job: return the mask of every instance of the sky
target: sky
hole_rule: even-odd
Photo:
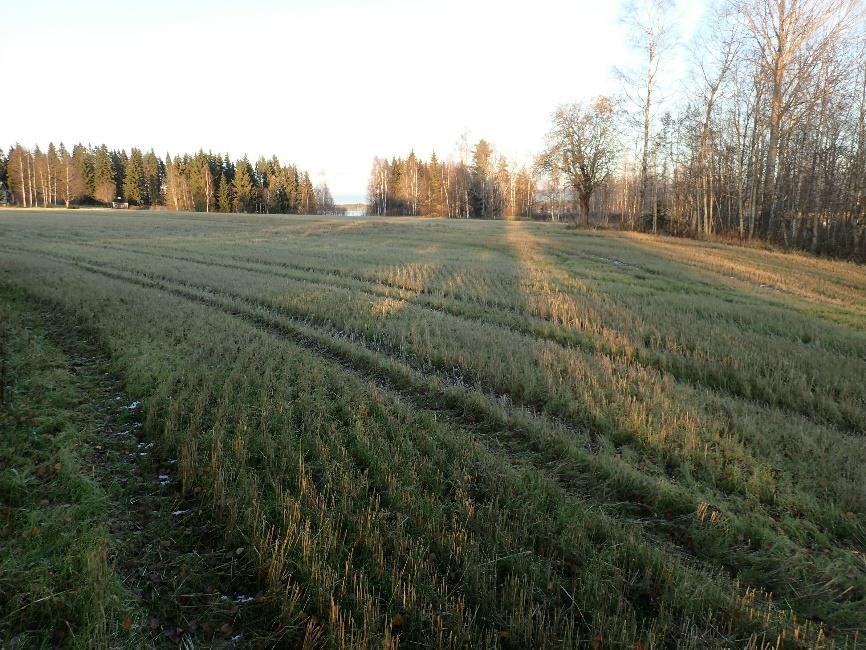
[[[0,108],[0,144],[103,143],[110,148],[153,148],[159,155],[206,150],[229,153],[231,157],[273,155],[309,170],[315,183],[327,182],[338,203],[363,200],[373,157],[415,153],[426,158],[434,149],[442,160],[455,155],[462,134],[472,143],[483,137],[517,164],[529,163],[542,146],[550,114],[558,104],[620,91],[614,68],[634,63],[619,2],[604,0],[355,0],[284,1],[270,0],[75,0],[10,0],[3,11],[0,68],[6,84]],[[704,11],[704,0],[681,0],[676,14],[681,36],[687,41]],[[682,71],[682,53],[673,53],[669,71]]]

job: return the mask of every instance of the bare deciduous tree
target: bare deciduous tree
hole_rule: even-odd
[[[559,107],[552,116],[552,127],[547,136],[547,149],[540,155],[538,164],[540,168],[560,173],[570,182],[580,206],[584,224],[588,225],[590,221],[590,202],[593,192],[609,177],[617,156],[617,137],[614,123],[615,111],[613,101],[608,97],[599,97],[588,104],[574,103]]]
[[[822,62],[838,45],[839,39],[859,13],[855,11],[857,0],[734,0],[734,6],[743,20],[756,46],[758,67],[768,81],[770,94],[769,129],[764,180],[763,215],[767,232],[772,235],[776,231],[779,214],[777,208],[777,168],[781,140],[791,126],[789,122],[797,117],[797,111],[808,104],[808,87],[812,76]]]
[[[629,91],[637,91],[632,101],[640,106],[642,138],[640,176],[639,210],[644,214],[647,210],[648,185],[650,173],[651,135],[654,108],[656,101],[655,93],[661,61],[674,42],[672,28],[672,0],[631,0],[625,7],[623,19],[631,34],[633,46],[641,52],[644,61],[642,73],[622,74]],[[656,206],[653,204],[654,223]]]

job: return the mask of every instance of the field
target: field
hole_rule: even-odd
[[[316,647],[857,647],[866,625],[866,268],[810,257],[642,235],[569,230],[560,225],[505,222],[6,210],[0,212],[0,297],[5,395],[0,406],[0,530],[0,639],[40,644],[232,643]],[[144,560],[161,567],[160,588],[142,589]],[[129,563],[131,530],[149,550]],[[149,499],[146,516],[128,512],[140,494]],[[171,546],[148,542],[175,525]],[[195,606],[184,604],[205,592],[216,596]],[[246,580],[244,588],[209,582]]]

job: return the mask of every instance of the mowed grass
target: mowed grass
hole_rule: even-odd
[[[230,534],[248,540],[270,594],[280,603],[280,624],[296,642],[327,647],[557,647],[856,646],[866,621],[866,272],[861,266],[800,256],[630,234],[581,232],[549,224],[224,215],[6,211],[0,212],[0,283],[18,295],[62,309],[101,337],[130,392],[142,395],[147,429],[177,461],[186,489],[195,490]]]

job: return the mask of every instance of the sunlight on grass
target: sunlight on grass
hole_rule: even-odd
[[[783,635],[811,646],[840,641],[866,625],[865,496],[860,484],[866,461],[865,332],[808,315],[802,301],[818,301],[856,319],[862,268],[792,256],[749,261],[757,252],[529,223],[337,221],[276,217],[206,223],[180,215],[97,217],[83,212],[69,218],[0,216],[0,282],[28,296],[69,309],[104,336],[115,363],[144,401],[148,429],[175,451],[184,485],[201,490],[220,521],[249,538],[271,591],[280,597],[287,627],[336,647],[416,643],[428,646],[572,647],[600,636],[606,643],[759,646]],[[728,276],[735,266],[742,277],[784,278],[806,290],[769,296]],[[795,279],[813,272],[825,276],[811,284]]]

